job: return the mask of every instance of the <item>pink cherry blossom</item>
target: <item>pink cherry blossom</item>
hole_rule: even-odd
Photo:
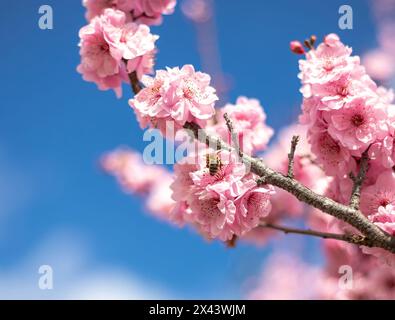
[[[166,135],[166,122],[174,123],[176,130],[180,129],[186,122],[194,122],[202,126],[215,114],[214,103],[218,98],[215,93],[215,89],[210,86],[210,76],[204,73],[195,72],[193,65],[185,65],[181,69],[177,67],[164,70],[158,70],[154,78],[146,76],[142,78],[145,86],[129,103],[134,110],[141,127],[144,128],[148,126],[160,129],[163,134]]]
[[[374,101],[367,101],[362,98],[356,98],[348,103],[342,108],[328,114],[327,121],[330,123],[328,127],[328,132],[331,136],[339,141],[345,147],[350,150],[364,150],[377,139],[383,138],[387,132],[387,127],[385,121],[386,117],[386,113],[380,106],[374,105]]]
[[[363,97],[367,99],[372,98],[377,98],[377,86],[372,80],[363,73],[361,68],[355,68],[358,70],[351,70],[351,72],[344,73],[338,80],[320,84],[305,84],[305,88],[303,91],[305,99],[313,95],[318,98],[322,103],[317,106],[319,110],[323,110],[327,111],[340,109],[355,98]]]
[[[103,13],[104,10],[108,8],[117,9],[123,11],[124,13],[129,12],[132,10],[134,0],[83,0],[83,6],[87,9],[86,13],[86,17],[88,21],[92,20],[94,17],[99,16]]]
[[[107,8],[117,9],[125,13],[127,20],[148,25],[157,25],[161,23],[163,14],[167,15],[173,13],[176,4],[176,0],[83,0],[83,5],[87,8],[86,17],[89,21],[103,12]]]
[[[267,216],[271,208],[269,199],[273,192],[273,188],[269,186],[257,186],[254,175],[248,173],[244,164],[237,161],[237,156],[226,151],[211,151],[207,148],[206,152],[196,157],[191,154],[192,161],[186,161],[175,165],[175,180],[171,187],[173,191],[173,199],[181,204],[177,206],[174,215],[179,221],[183,217],[208,239],[218,238],[223,241],[231,240],[234,235],[240,236],[258,225],[261,218]],[[216,173],[212,174],[207,166],[207,155],[218,157],[220,164]]]
[[[119,149],[106,154],[102,159],[101,164],[105,171],[115,176],[126,192],[133,193],[137,192],[140,193],[146,193],[150,191],[158,177],[162,176],[163,170],[162,168],[154,165],[148,165],[144,163],[141,155],[137,152],[127,149]]]
[[[371,215],[376,214],[381,206],[385,207],[388,205],[395,205],[395,173],[390,170],[386,170],[379,175],[375,183],[363,189],[361,195],[361,208],[362,212],[366,215]]]
[[[258,226],[262,218],[264,218],[270,213],[272,208],[271,203],[271,198],[273,194],[275,194],[273,187],[267,185],[257,187],[253,182],[251,187],[247,189],[244,193],[236,198],[235,203],[237,210],[235,220],[233,227],[235,234],[239,235],[243,235],[247,232]],[[250,183],[254,180],[250,180],[248,181]],[[247,182],[243,183],[247,184]]]
[[[150,28],[145,25],[138,25],[134,23],[129,23],[125,24],[125,15],[120,11],[115,11],[120,18],[106,26],[103,30],[104,36],[106,41],[110,47],[111,55],[118,60],[124,59],[129,61],[148,53],[152,52],[155,48],[155,42],[159,37],[150,33]],[[113,10],[107,9],[103,13],[113,12]],[[128,67],[128,72],[135,71]]]
[[[380,164],[386,168],[392,168],[395,164],[395,150],[394,146],[395,142],[393,135],[392,134],[385,137],[380,141],[375,142],[371,147],[369,150],[369,155],[371,159],[376,159],[382,163]]]
[[[96,17],[91,20],[90,24],[80,29],[80,47],[81,62],[77,69],[86,81],[95,82],[101,90],[114,89],[117,95],[120,96],[122,91],[122,82],[129,82],[127,73],[136,71],[137,75],[141,77],[143,73],[151,73],[153,65],[152,60],[152,55],[155,48],[154,44],[158,37],[151,34],[149,28],[143,25],[137,25],[133,23],[125,23],[125,15],[122,11],[110,9],[105,9],[102,15]],[[127,69],[123,60],[128,60]]]
[[[332,138],[328,132],[324,130],[317,130],[317,133],[311,133],[310,137],[311,149],[313,153],[317,158],[318,163],[322,164],[325,171],[328,175],[335,175],[342,176],[346,175],[350,172],[355,168],[355,161],[351,156],[349,151],[345,148],[339,142]]]
[[[386,207],[380,206],[377,213],[369,216],[369,218],[372,222],[391,235],[395,236],[395,208],[392,204],[388,204]]]
[[[235,105],[231,104],[227,104],[223,108],[219,109],[216,115],[217,120],[217,124],[208,128],[208,132],[214,135],[217,135],[225,141],[231,144],[231,137],[223,115],[227,113],[233,124],[235,130],[238,134],[240,148],[246,153],[249,154],[264,150],[273,134],[273,129],[266,125],[266,115],[258,100],[254,99],[249,99],[243,96],[238,98]]]
[[[393,98],[392,92],[377,86],[366,73],[357,56],[351,56],[351,49],[343,45],[337,35],[329,34],[317,48],[306,54],[306,60],[300,60],[302,87],[301,91],[304,97],[302,108],[303,114],[299,117],[300,122],[309,126],[308,138],[312,146],[312,150],[327,174],[342,177],[355,169],[355,162],[368,147],[373,148],[369,151],[372,160],[376,159],[388,167],[392,164],[392,138],[394,113],[390,104]]]
[[[395,125],[394,110],[394,105],[387,105],[387,119],[388,131],[385,137],[381,139],[376,140],[376,142],[372,144],[369,150],[369,155],[372,160],[375,160],[381,164],[385,168],[392,168],[395,164],[395,138],[394,140],[395,132]]]
[[[162,15],[168,15],[173,13],[176,4],[176,0],[135,0],[134,3],[132,15],[133,15],[132,19],[140,23],[144,23],[148,25],[156,25],[161,24],[162,20]]]
[[[311,96],[311,92],[307,94],[312,97],[305,99],[304,99],[301,107],[302,109],[302,114],[299,115],[299,123],[303,125],[307,125],[311,126],[315,124],[319,120],[322,113],[323,112],[319,112],[320,106],[322,103],[320,98]],[[301,89],[302,94],[305,95],[306,90],[310,90],[312,86],[308,86],[304,85]]]
[[[148,212],[155,217],[170,223],[178,223],[172,215],[176,204],[172,197],[172,191],[170,187],[174,180],[173,175],[162,167],[150,164],[145,164],[141,154],[132,150],[124,148],[120,148],[107,154],[102,158],[101,165],[106,172],[114,176],[126,193],[144,195],[145,205]]]
[[[81,39],[80,46],[81,63],[77,69],[83,76],[86,81],[95,81],[100,89],[105,90],[112,88],[116,91],[118,96],[120,94],[122,81],[126,78],[126,74],[125,67],[121,65],[117,59],[113,57],[109,45],[104,36],[104,29],[107,22],[107,18],[97,17],[91,21],[91,23],[81,29],[79,35]],[[107,14],[110,15],[116,12],[107,11]]]
[[[324,42],[320,44],[317,48],[306,53],[306,60],[300,60],[299,64],[301,72],[299,75],[300,79],[305,83],[316,84],[321,84],[337,80],[344,74],[355,68],[355,66],[359,64],[359,57],[350,57],[352,50],[344,45],[336,35],[331,34],[327,36]]]

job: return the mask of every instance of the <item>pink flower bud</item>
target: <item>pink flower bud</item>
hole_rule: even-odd
[[[305,51],[302,44],[298,41],[291,41],[290,44],[290,48],[293,53],[298,54],[304,54],[305,52]]]

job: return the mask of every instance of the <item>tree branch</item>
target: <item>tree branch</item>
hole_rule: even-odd
[[[359,231],[365,237],[363,243],[357,243],[360,245],[368,245],[374,247],[379,247],[395,254],[395,238],[384,231],[371,222],[360,212],[358,208],[341,204],[327,197],[317,194],[291,177],[286,176],[266,166],[261,159],[258,159],[245,154],[239,149],[238,152],[243,163],[250,167],[252,172],[259,176],[259,180],[280,188],[294,195],[297,199],[349,224]],[[191,122],[186,122],[184,128],[191,131],[197,140],[208,145],[215,145],[220,149],[231,151],[236,151],[233,148],[220,139],[209,136],[199,125]],[[133,92],[137,94],[142,88],[135,72],[131,72],[129,76]],[[361,185],[366,174],[367,168],[360,171],[362,181]],[[361,160],[360,167],[365,167],[364,161]],[[358,194],[360,193],[360,185],[359,187]],[[233,132],[233,124],[231,128]]]
[[[369,164],[368,149],[363,152],[363,153],[360,160],[359,169],[357,176],[356,176],[351,172],[349,176],[353,181],[353,185],[352,194],[350,200],[350,207],[355,209],[357,210],[359,209],[360,199],[360,194],[361,188],[365,179],[367,172],[369,168]]]
[[[372,246],[379,247],[391,252],[395,254],[395,238],[391,236],[371,222],[358,210],[349,206],[344,205],[324,196],[318,194],[314,192],[294,179],[277,172],[266,166],[261,160],[242,153],[241,161],[251,168],[251,171],[263,179],[267,183],[280,188],[294,195],[297,199],[347,223],[352,226],[368,239]],[[196,139],[203,143],[210,144],[218,143],[220,148],[229,151],[235,151],[227,144],[219,139],[208,136],[204,130],[194,123],[187,122],[184,126],[184,128],[192,131]]]
[[[299,136],[293,136],[291,142],[291,147],[290,151],[288,155],[288,167],[287,176],[290,178],[294,178],[294,157],[296,149],[296,147],[299,141]]]
[[[324,232],[314,230],[306,229],[301,229],[283,226],[271,223],[262,222],[259,227],[272,229],[280,231],[286,234],[294,234],[305,235],[327,239],[333,239],[346,242],[353,244],[366,246],[371,247],[375,245],[368,239],[365,236],[356,234],[340,234]]]

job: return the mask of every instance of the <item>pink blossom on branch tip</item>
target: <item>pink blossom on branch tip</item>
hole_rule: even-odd
[[[180,129],[187,122],[194,122],[203,127],[206,125],[207,121],[211,119],[215,113],[214,104],[218,98],[213,87],[210,86],[210,75],[200,72],[196,72],[192,65],[185,65],[181,68],[168,68],[165,70],[157,70],[155,77],[144,76],[142,80],[145,87],[132,99],[128,101],[130,105],[134,110],[141,127],[142,128],[148,127],[157,128],[166,136],[166,125],[169,123],[173,124],[176,130]]]
[[[80,48],[81,62],[77,68],[78,72],[82,74],[84,80],[96,83],[101,90],[114,89],[118,97],[122,92],[122,82],[129,82],[128,73],[135,71],[140,78],[145,73],[151,73],[153,66],[153,55],[155,48],[155,42],[159,37],[151,34],[149,28],[144,25],[139,25],[132,23],[126,23],[125,15],[122,11],[110,9],[105,9],[101,15],[93,18],[87,26],[82,27],[79,34],[80,38]],[[128,61],[126,68],[124,60]]]

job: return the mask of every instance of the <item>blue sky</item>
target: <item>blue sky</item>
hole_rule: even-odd
[[[142,134],[127,103],[130,94],[126,87],[124,97],[118,100],[112,91],[103,92],[96,89],[95,85],[83,81],[75,70],[79,61],[78,46],[78,31],[86,22],[80,0],[62,1],[15,0],[7,3],[6,9],[0,12],[0,34],[2,41],[0,91],[0,296],[25,287],[23,282],[2,281],[2,274],[12,273],[15,278],[32,279],[36,276],[39,264],[65,264],[74,256],[63,252],[65,244],[69,241],[86,248],[82,254],[90,261],[83,274],[89,278],[98,267],[124,271],[144,280],[154,283],[173,296],[184,298],[236,298],[243,295],[246,279],[259,273],[266,256],[278,248],[302,252],[307,260],[320,263],[317,244],[308,240],[290,236],[265,248],[257,248],[244,244],[231,251],[218,242],[209,244],[188,229],[176,229],[157,221],[146,214],[140,199],[124,195],[113,180],[99,169],[98,160],[103,153],[123,144],[142,152],[144,145]],[[354,10],[354,30],[341,31],[338,27],[338,9],[345,1],[280,0],[272,1],[248,0],[215,0],[216,19],[223,71],[231,76],[233,85],[229,97],[233,102],[240,94],[260,99],[268,116],[268,124],[278,129],[294,120],[300,104],[297,57],[288,52],[289,41],[315,34],[320,38],[330,32],[337,32],[344,42],[353,47],[356,54],[361,54],[376,45],[373,18],[367,1],[356,0],[347,2]],[[182,14],[178,5],[174,15],[166,16],[163,25],[152,30],[159,35],[158,46],[157,68],[192,63],[199,69],[199,57],[194,26]],[[38,8],[43,4],[51,5],[54,12],[54,30],[42,30],[38,28]],[[60,268],[53,270],[60,280],[63,276]],[[48,248],[48,241],[52,248],[47,252],[41,248]],[[41,253],[35,258],[30,258],[37,251]],[[59,297],[54,293],[44,297]],[[33,287],[31,297],[37,293]]]

